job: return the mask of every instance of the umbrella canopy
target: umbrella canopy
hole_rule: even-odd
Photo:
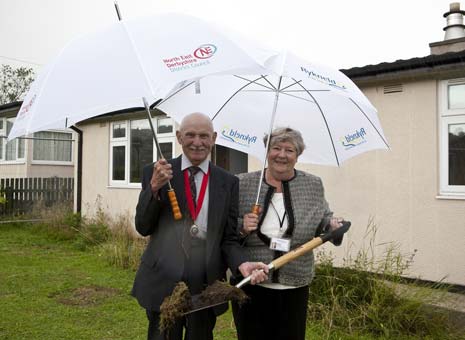
[[[173,86],[182,80],[202,77],[210,74],[260,72],[264,61],[276,53],[233,33],[191,16],[176,14],[161,14],[133,20],[120,21],[98,32],[83,36],[72,41],[61,51],[57,57],[44,68],[32,85],[24,100],[8,138],[12,139],[19,136],[42,130],[54,128],[64,128],[91,117],[118,110],[136,107],[143,107],[142,96],[151,103],[164,97]]]
[[[294,128],[302,133],[307,148],[299,158],[299,162],[328,165],[339,165],[344,161],[363,152],[375,149],[384,149],[388,148],[375,108],[351,80],[339,71],[307,62],[288,52],[269,57],[265,63],[266,71],[262,73],[227,75],[216,75],[179,83],[157,108],[178,120],[193,111],[200,111],[210,116],[218,133],[217,143],[256,156],[263,161],[266,155],[263,138],[270,130],[270,126]]]

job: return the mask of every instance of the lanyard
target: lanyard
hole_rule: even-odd
[[[287,215],[287,211],[284,212],[282,219],[281,218],[279,214],[272,201],[270,201],[272,207],[276,214],[279,221],[280,226],[280,230],[281,230],[285,221],[286,215]]]
[[[201,209],[203,203],[209,176],[209,171],[205,174],[203,176],[201,187],[196,207],[194,209],[194,202],[192,196],[191,188],[190,188],[188,171],[187,168],[184,172],[184,177],[185,191],[188,207],[193,221],[195,221]]]

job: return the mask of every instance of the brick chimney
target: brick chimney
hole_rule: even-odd
[[[463,23],[463,15],[465,15],[465,11],[460,9],[460,3],[455,2],[450,4],[450,10],[442,15],[446,18],[447,24],[443,29],[445,32],[444,40],[439,42],[430,43],[430,53],[436,55],[445,53],[450,52],[457,52],[465,50],[465,26]]]

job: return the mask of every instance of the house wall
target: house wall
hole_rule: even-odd
[[[6,162],[0,162],[0,178],[45,177],[74,177],[74,162],[71,164],[49,164],[51,163],[37,164],[32,161],[32,152],[33,141],[28,138],[25,142],[25,157],[24,161]],[[73,143],[73,153],[76,153],[76,143]],[[73,139],[77,139],[74,133],[73,134]]]
[[[104,122],[95,124],[86,124],[78,127],[83,131],[83,159],[82,182],[82,214],[85,216],[94,216],[95,212],[100,208],[107,212],[114,217],[128,213],[132,220],[134,215],[138,197],[140,191],[140,187],[126,188],[109,187],[109,123]]]
[[[110,130],[110,121],[96,122],[78,125],[83,132],[83,159],[82,182],[82,214],[85,216],[94,216],[96,211],[101,208],[115,218],[122,215],[129,216],[130,220],[134,220],[136,206],[141,188],[140,184],[136,184],[123,186],[111,186],[109,178]],[[179,155],[181,151],[180,145],[175,144],[175,154]]]

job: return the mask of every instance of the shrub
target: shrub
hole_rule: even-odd
[[[127,214],[118,216],[115,221],[113,221],[109,238],[107,242],[101,245],[101,249],[102,253],[110,263],[119,267],[133,269],[131,270],[136,270],[139,264],[142,253],[145,248],[147,241],[137,235],[132,224],[130,214],[126,213]]]
[[[333,256],[322,251],[317,253],[316,276],[310,287],[309,310],[308,316],[310,321],[322,323],[328,335],[332,332],[344,331],[353,335],[366,333],[389,338],[400,338],[412,335],[444,339],[448,338],[446,318],[446,314],[426,309],[427,294],[431,294],[431,290],[425,290],[420,293],[411,294],[407,297],[401,297],[396,288],[412,262],[415,252],[407,255],[401,254],[397,244],[384,244],[385,250],[381,258],[375,258],[375,248],[376,226],[370,219],[367,229],[367,235],[370,239],[370,245],[368,249],[360,249],[355,256],[345,258],[342,268],[334,268],[333,263]]]

